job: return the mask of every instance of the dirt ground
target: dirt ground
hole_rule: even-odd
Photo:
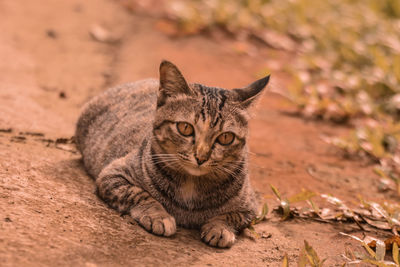
[[[344,261],[341,255],[347,246],[359,247],[358,243],[338,234],[343,231],[363,236],[349,225],[320,223],[296,219],[283,222],[274,217],[254,227],[262,237],[254,240],[241,236],[232,248],[224,250],[208,247],[200,241],[198,231],[179,228],[177,234],[171,238],[161,238],[149,234],[127,217],[122,217],[99,200],[94,193],[94,184],[83,168],[80,157],[66,139],[72,137],[81,106],[93,96],[111,86],[129,81],[158,76],[158,65],[162,59],[168,59],[177,64],[189,81],[230,88],[243,86],[253,81],[256,73],[271,64],[275,66],[272,76],[272,88],[285,87],[285,75],[279,72],[279,62],[291,61],[291,56],[255,46],[251,55],[237,53],[238,43],[220,35],[212,37],[203,36],[171,38],[160,32],[157,19],[129,13],[114,0],[70,0],[14,1],[0,0],[0,257],[0,266],[109,266],[113,265],[148,266],[280,266],[283,255],[287,253],[291,262],[295,261],[306,239],[323,258],[327,258],[326,266],[340,266]],[[355,201],[358,192],[378,198],[377,180],[369,167],[358,162],[343,159],[337,151],[320,139],[321,134],[338,135],[347,132],[347,128],[319,122],[309,122],[286,114],[289,108],[279,96],[267,92],[256,111],[251,126],[251,171],[252,183],[261,196],[271,194],[270,183],[286,195],[297,193],[303,188],[322,193],[330,193],[346,201]],[[100,25],[121,39],[116,43],[106,43],[93,40],[89,33],[94,25]],[[272,197],[268,201],[271,207],[277,204]],[[311,167],[315,175],[306,172]]]

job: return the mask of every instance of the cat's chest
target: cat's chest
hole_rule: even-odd
[[[179,188],[179,193],[181,200],[187,204],[189,204],[195,199],[198,197],[198,192],[196,188],[196,185],[194,181],[189,179],[189,180],[183,182]]]

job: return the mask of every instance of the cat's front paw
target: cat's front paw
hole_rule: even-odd
[[[154,215],[156,216],[150,215],[144,215],[138,219],[138,223],[148,231],[154,234],[162,236],[170,236],[176,233],[176,223],[174,217],[173,217],[168,214],[169,215]]]
[[[203,225],[201,229],[201,239],[207,244],[211,246],[223,248],[228,248],[232,246],[234,244],[235,240],[235,233],[225,225],[221,223],[216,224],[212,223],[208,223],[208,224]]]

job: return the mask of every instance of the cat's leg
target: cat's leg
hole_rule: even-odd
[[[113,166],[108,167],[102,171],[96,181],[98,195],[111,207],[122,213],[129,214],[144,228],[148,231],[154,234],[164,236],[172,236],[176,231],[176,223],[174,217],[167,213],[163,206],[157,201],[147,192],[141,188],[132,184],[128,176],[128,172],[124,171],[124,166],[116,166],[116,164],[112,164]]]
[[[219,247],[224,248],[230,247],[234,244],[235,240],[235,234],[239,231],[243,229],[248,226],[251,220],[254,216],[254,212],[232,212],[221,215],[212,218],[206,223],[201,227],[201,239],[206,243],[211,246]]]

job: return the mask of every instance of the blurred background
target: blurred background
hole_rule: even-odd
[[[247,0],[237,1],[219,0],[197,1],[142,1],[126,0],[120,2],[132,11],[146,12],[165,19],[158,22],[158,29],[167,34],[176,37],[196,35],[206,35],[217,40],[221,34],[235,41],[231,48],[237,53],[248,55],[264,65],[256,74],[260,76],[264,73],[278,73],[283,75],[284,85],[273,85],[272,91],[282,95],[297,108],[297,113],[305,118],[329,121],[350,126],[356,129],[344,138],[331,138],[325,140],[337,146],[353,156],[367,157],[381,163],[378,173],[384,177],[394,179],[400,188],[399,178],[400,150],[398,144],[400,136],[400,125],[398,121],[400,114],[400,0],[343,0],[339,1],[297,0],[284,1],[274,0]],[[266,57],[259,54],[263,46],[271,49]]]

